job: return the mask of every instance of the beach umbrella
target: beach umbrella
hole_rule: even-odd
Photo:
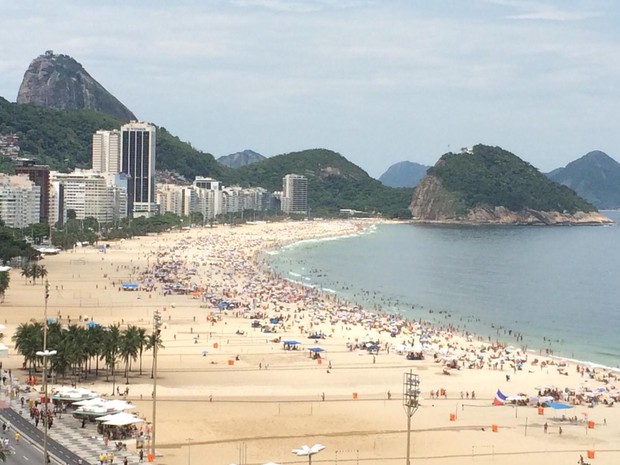
[[[312,456],[323,450],[326,446],[319,444],[315,444],[311,447],[306,445],[302,445],[300,449],[293,449],[292,452],[298,456],[308,456],[308,463],[311,464]]]

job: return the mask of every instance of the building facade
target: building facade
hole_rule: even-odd
[[[127,200],[126,189],[122,184],[123,175],[106,175],[95,171],[87,170],[77,170],[71,173],[51,172],[51,186],[50,219],[61,226],[66,222],[70,210],[74,211],[76,219],[84,219],[88,217],[93,217],[100,223],[110,223],[127,216]]]
[[[32,224],[39,222],[40,216],[40,202],[41,196],[40,192],[41,188],[31,181],[26,174],[12,176],[0,173],[0,219],[7,227],[16,228],[24,228]]]
[[[281,201],[281,208],[284,213],[291,214],[307,214],[308,210],[308,180],[305,176],[294,174],[287,174],[283,179],[283,189]]]
[[[128,184],[128,195],[133,206],[132,216],[154,216],[160,212],[156,201],[155,178],[156,150],[156,130],[153,125],[141,122],[131,122],[121,127],[121,146],[120,171],[130,177]]]
[[[108,173],[115,174],[120,172],[120,162],[121,154],[120,150],[121,138],[119,130],[99,130],[93,135],[92,142],[92,164],[93,170],[102,173]]]
[[[43,223],[49,223],[49,201],[50,179],[50,168],[46,165],[39,165],[33,160],[24,160],[26,159],[17,161],[15,168],[15,173],[27,175],[30,180],[36,185],[40,187],[40,209],[38,222]]]

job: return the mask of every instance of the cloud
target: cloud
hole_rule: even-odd
[[[587,8],[578,4],[571,8],[569,2],[563,2],[561,7],[554,6],[552,1],[545,2],[528,0],[481,0],[485,3],[511,8],[520,12],[504,16],[508,19],[521,20],[538,20],[564,22],[569,21],[579,21],[599,17],[605,14],[601,11],[596,11],[591,9],[593,2],[584,3]]]

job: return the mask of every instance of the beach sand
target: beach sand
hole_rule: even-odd
[[[454,370],[444,375],[442,360],[409,361],[393,349],[373,355],[364,350],[352,350],[346,345],[373,339],[390,348],[413,337],[402,333],[393,338],[375,325],[335,319],[335,310],[344,305],[352,316],[355,311],[329,294],[320,296],[266,272],[257,252],[297,240],[357,233],[372,223],[354,220],[261,224],[186,230],[110,243],[105,253],[93,248],[80,248],[44,258],[50,285],[48,317],[60,317],[62,323],[83,323],[88,318],[100,324],[134,324],[152,330],[153,311],[158,308],[163,314],[163,349],[159,350],[157,385],[157,464],[306,463],[307,457],[298,457],[290,452],[302,445],[323,444],[327,447],[313,458],[312,463],[352,463],[377,464],[404,463],[406,454],[407,418],[403,404],[403,375],[411,370],[421,378],[421,405],[412,418],[411,462],[444,465],[471,463],[531,464],[576,463],[581,454],[588,463],[620,464],[620,410],[616,407],[582,405],[558,412],[547,407],[541,416],[535,407],[492,406],[497,389],[505,393],[536,395],[538,386],[576,387],[584,384],[593,390],[605,383],[578,374],[574,363],[568,363],[563,376],[555,365],[531,366],[532,358],[549,359],[531,354],[521,370],[481,368]],[[0,308],[6,325],[4,342],[11,350],[3,365],[23,378],[22,357],[15,353],[10,336],[20,322],[44,319],[44,285],[27,283],[16,269],[11,271],[11,285]],[[121,291],[120,283],[141,281],[146,270],[173,257],[195,270],[189,279],[215,300],[237,301],[241,306],[224,312],[203,298],[164,293],[160,282],[154,291]],[[115,381],[149,422],[152,418],[151,351],[143,356],[143,375],[138,375],[139,363],[134,361],[127,386],[120,367]],[[251,326],[250,314],[257,311],[286,319],[275,334]],[[441,346],[482,346],[480,341],[437,329],[434,336]],[[113,385],[102,376],[80,384],[113,398]],[[285,350],[276,339],[301,341],[300,350]],[[308,348],[316,346],[323,348],[321,363],[309,356]],[[323,332],[327,337],[316,341],[308,338],[310,332]],[[431,398],[430,391],[445,389],[445,398]],[[580,419],[575,423],[561,420],[562,414]],[[473,390],[477,399],[460,398]],[[587,450],[595,451],[595,459],[587,459]],[[586,419],[595,422],[595,428],[588,429]],[[208,321],[212,315],[218,315],[219,321]]]

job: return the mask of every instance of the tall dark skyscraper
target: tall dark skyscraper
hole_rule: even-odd
[[[15,167],[16,174],[27,174],[30,180],[40,187],[40,209],[39,222],[44,223],[48,223],[49,219],[49,202],[50,180],[50,168],[46,165],[37,165],[34,160],[19,161],[21,162]]]
[[[156,128],[148,123],[138,122],[131,122],[121,127],[121,150],[120,171],[130,176],[128,183],[128,203],[133,206],[133,216],[152,216],[158,213],[158,206],[155,202],[155,174],[156,152]]]

